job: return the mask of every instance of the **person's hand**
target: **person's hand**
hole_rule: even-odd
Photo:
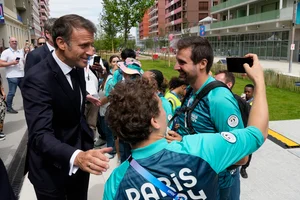
[[[256,84],[257,82],[262,81],[264,82],[264,76],[263,69],[260,64],[258,57],[256,54],[246,54],[245,57],[254,59],[253,60],[253,66],[250,66],[246,63],[243,65],[248,76],[251,80],[252,81]]]
[[[182,141],[182,136],[176,132],[171,130],[172,131],[168,131],[168,132],[165,138],[166,138],[169,143],[175,140],[180,141],[178,142]]]
[[[91,69],[98,71],[100,73],[104,72],[103,71],[103,68],[102,67],[99,63],[95,62],[91,67]]]
[[[19,60],[13,60],[12,62],[11,60],[11,65],[17,65],[19,62]]]
[[[7,94],[3,93],[3,100],[6,100],[6,95]]]
[[[112,150],[111,146],[110,148],[105,148],[101,149],[91,150],[84,152],[80,152],[76,157],[74,161],[74,165],[79,167],[82,170],[92,174],[99,175],[103,173],[101,172],[106,172],[109,167],[108,162],[109,162],[109,158],[107,158],[104,154],[112,151]]]
[[[89,95],[89,93],[86,97],[87,101],[91,102],[93,105],[98,106],[98,107],[102,105],[101,101],[97,98],[92,96],[93,95]]]

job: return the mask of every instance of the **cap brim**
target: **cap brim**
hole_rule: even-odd
[[[140,72],[138,70],[132,69],[126,67],[123,62],[119,62],[121,63],[118,63],[118,65],[122,71],[123,72],[130,75],[136,74],[140,74]]]

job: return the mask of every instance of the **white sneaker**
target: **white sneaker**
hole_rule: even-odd
[[[7,139],[6,138],[5,134],[4,133],[0,133],[0,141]]]

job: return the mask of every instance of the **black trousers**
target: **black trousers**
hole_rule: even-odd
[[[0,158],[0,199],[11,200],[16,200],[16,198],[9,181],[8,175],[4,164],[2,160]]]
[[[42,188],[38,186],[38,185],[34,187],[36,194],[38,200],[87,200],[88,192],[89,178],[90,174],[79,169],[78,170],[75,175],[70,176],[66,182],[65,187],[61,188]]]

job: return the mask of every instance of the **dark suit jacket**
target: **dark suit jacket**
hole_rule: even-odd
[[[37,64],[48,56],[50,53],[48,46],[45,44],[40,47],[28,53],[27,58],[26,56],[26,61],[25,65],[24,70],[25,73],[32,67]]]
[[[0,157],[0,189],[1,199],[10,200],[16,200],[16,198],[9,181],[8,175],[4,164]]]
[[[87,150],[93,148],[93,133],[89,128],[84,117],[84,109],[85,95],[83,95],[82,105],[75,105],[75,95],[70,85],[62,71],[50,53],[45,59],[31,68],[26,74],[24,79],[22,92],[26,119],[28,128],[28,153],[27,158],[29,170],[29,178],[33,184],[42,187],[52,188],[64,184],[68,177],[69,167],[69,162],[72,155],[76,149]],[[77,71],[80,78],[80,86],[82,94],[85,94],[86,89],[83,69],[77,67]]]

